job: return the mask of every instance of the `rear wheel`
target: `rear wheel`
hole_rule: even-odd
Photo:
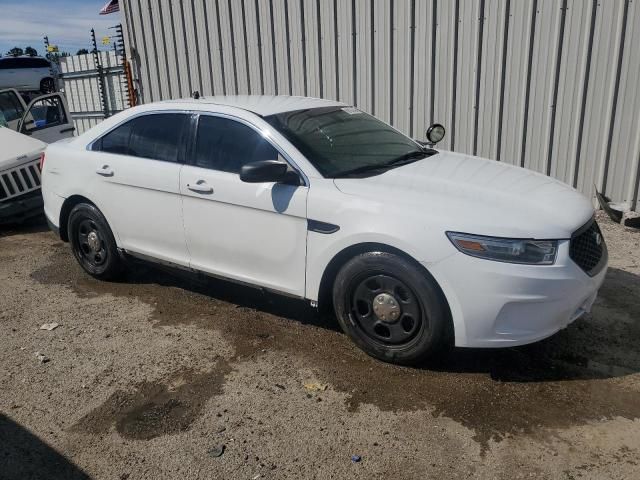
[[[41,93],[47,94],[50,93],[54,93],[55,91],[55,83],[53,79],[53,78],[48,77],[41,80],[40,85],[40,89]]]
[[[369,252],[354,257],[341,268],[334,283],[333,298],[335,311],[342,328],[361,349],[376,358],[397,364],[414,364],[433,356],[451,343],[451,325],[448,307],[437,285],[428,273],[401,256],[383,252]]]
[[[123,262],[119,254],[115,240],[106,220],[100,211],[94,205],[82,203],[75,206],[69,215],[68,226],[69,237],[74,255],[79,263],[85,271],[96,278],[103,280],[115,280],[123,273]]]

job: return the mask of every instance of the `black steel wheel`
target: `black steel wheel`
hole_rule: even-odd
[[[414,364],[438,353],[452,342],[452,330],[448,306],[435,280],[423,269],[404,257],[384,252],[369,252],[354,257],[341,268],[334,283],[333,294],[335,313],[343,329],[359,347],[372,356],[388,362],[403,364]]]
[[[56,91],[54,79],[49,77],[42,79],[40,83],[40,91],[44,94],[53,93]]]
[[[115,240],[106,220],[100,211],[94,206],[90,204],[78,204],[72,210],[69,216],[68,225],[69,238],[74,256],[85,271],[94,277],[105,280],[113,280],[122,273],[122,261],[118,252]]]
[[[392,276],[384,274],[367,275],[364,279],[355,279],[347,295],[351,302],[351,316],[358,326],[370,339],[383,345],[403,345],[412,341],[423,328],[428,328],[428,320],[422,311],[418,297],[404,282]]]

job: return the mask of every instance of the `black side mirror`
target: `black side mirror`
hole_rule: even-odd
[[[283,181],[286,177],[288,167],[288,163],[278,160],[264,160],[247,164],[242,167],[240,173],[240,178],[243,182],[252,183],[257,183],[278,182]]]

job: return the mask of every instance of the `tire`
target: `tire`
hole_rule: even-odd
[[[367,252],[352,258],[338,271],[333,288],[333,302],[336,315],[342,328],[360,348],[370,355],[385,362],[407,365],[417,364],[438,355],[452,344],[453,330],[448,306],[436,282],[428,273],[401,256],[384,252]]]
[[[44,94],[53,93],[55,92],[55,83],[53,79],[53,78],[48,77],[43,79],[42,79],[40,83],[40,92]]]
[[[115,280],[121,277],[124,270],[124,264],[121,258],[112,232],[106,220],[100,211],[92,204],[80,203],[73,208],[68,219],[67,230],[73,253],[76,259],[83,269],[92,276],[101,280]]]

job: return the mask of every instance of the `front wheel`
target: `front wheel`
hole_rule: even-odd
[[[113,234],[105,218],[94,205],[82,203],[75,206],[69,215],[68,226],[69,237],[73,253],[79,263],[85,271],[94,277],[103,280],[115,280],[123,273],[123,262],[119,254]]]
[[[383,252],[367,252],[359,255],[348,261],[340,270],[334,283],[333,300],[335,311],[342,328],[362,350],[374,357],[387,362],[402,364],[415,364],[435,355],[451,343],[451,323],[448,307],[435,281],[428,273],[401,256]]]

